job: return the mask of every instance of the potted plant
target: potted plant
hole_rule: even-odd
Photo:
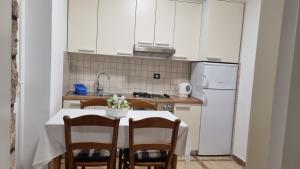
[[[125,98],[124,96],[119,97],[116,95],[114,95],[114,96],[108,99],[107,98],[108,107],[110,107],[106,110],[106,114],[109,116],[117,118],[125,117],[127,114],[129,108],[130,108],[129,104]]]

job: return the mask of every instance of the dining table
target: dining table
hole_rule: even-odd
[[[33,168],[38,169],[42,169],[47,166],[51,162],[53,162],[53,169],[60,169],[60,162],[62,155],[66,152],[65,137],[63,116],[68,116],[72,118],[87,115],[96,115],[108,117],[105,110],[97,109],[62,109],[58,112],[45,123],[43,132],[41,134],[37,147],[33,163]],[[120,118],[117,148],[121,149],[129,147],[129,119],[140,120],[145,118],[158,117],[174,121],[178,118],[170,112],[166,111],[138,110],[129,110],[125,117]],[[107,128],[80,127],[72,129],[72,140],[75,142],[85,141],[90,140],[102,142],[109,142],[111,139],[111,130]],[[159,143],[168,143],[170,139],[172,132],[166,129],[150,128],[152,129],[135,130],[135,143],[141,143],[150,144],[154,142]],[[176,147],[175,150],[175,155],[172,162],[172,169],[176,169],[177,160],[177,156],[187,156],[190,152],[190,145],[188,137],[188,124],[181,122],[179,129]]]

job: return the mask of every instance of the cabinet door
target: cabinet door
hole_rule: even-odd
[[[209,0],[205,6],[207,12],[205,15],[205,20],[206,20],[201,37],[202,38],[201,43],[201,56],[202,60],[206,60],[237,63],[239,62],[240,47],[242,27],[243,23],[243,18],[244,4],[242,3],[231,2],[227,1]]]
[[[190,138],[191,142],[191,146],[192,150],[198,150],[199,144],[200,123],[201,117],[201,105],[197,105],[179,104],[175,104],[174,111],[174,115],[180,119],[188,125],[189,127],[188,137]]]
[[[173,47],[173,37],[174,29],[175,9],[175,1],[165,0],[157,0],[156,18],[155,31],[155,45],[160,46],[164,46]]]
[[[199,54],[200,32],[201,27],[202,9],[202,4],[198,3],[180,2],[176,2],[176,15],[175,19],[174,42],[174,47],[176,50],[176,54],[175,52],[174,58],[181,58],[189,60],[198,60]]]
[[[136,15],[135,37],[135,43],[138,44],[140,43],[145,44],[152,45],[154,42],[155,22],[156,0],[137,0]]]
[[[132,54],[134,42],[134,32],[135,16],[136,0],[99,0],[99,5],[98,28],[98,34],[97,49],[97,53],[101,54],[110,55],[127,55],[131,56]]]
[[[68,51],[71,52],[94,53],[96,53],[97,29],[97,18],[98,4],[98,0],[69,0],[69,6],[68,29]]]
[[[80,100],[64,100],[63,103],[63,108],[66,109],[80,109]]]

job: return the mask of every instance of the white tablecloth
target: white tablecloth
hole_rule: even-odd
[[[83,110],[79,109],[62,109],[49,120],[45,125],[45,130],[40,138],[39,142],[33,163],[33,167],[36,169],[40,169],[47,165],[51,160],[60,155],[66,152],[65,144],[64,127],[63,117],[66,115],[70,116],[72,118],[84,115],[97,115],[106,116],[105,111],[103,110],[99,110],[87,109]],[[128,141],[129,143],[128,134],[129,118],[133,118],[135,120],[152,117],[160,117],[172,120],[178,119],[174,115],[169,112],[163,111],[139,111],[133,110],[129,111],[127,117],[121,118],[119,127],[118,148],[128,148]],[[109,129],[106,130],[102,128],[100,129],[91,128],[85,127],[87,128],[77,128],[72,130],[73,138],[72,138],[74,142],[79,141],[83,141],[86,139],[94,141],[98,141],[107,142],[111,140],[111,130]],[[153,129],[139,129],[135,131],[135,143],[167,143],[170,139],[171,132],[169,130]],[[183,121],[180,126],[175,154],[180,155],[186,155],[189,151],[189,147],[187,143],[189,142],[187,137],[188,133],[188,127]]]

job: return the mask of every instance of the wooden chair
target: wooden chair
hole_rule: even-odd
[[[141,100],[132,100],[128,102],[130,103],[130,106],[132,108],[134,109],[132,110],[156,110],[157,108],[157,104],[152,102]]]
[[[86,107],[93,106],[108,106],[108,104],[106,100],[107,99],[101,98],[97,98],[97,99],[81,100],[80,101],[80,105],[81,109],[85,109]]]
[[[176,146],[178,134],[179,126],[181,122],[179,119],[172,121],[166,119],[160,118],[148,118],[141,120],[137,121],[133,121],[133,119],[129,119],[129,150],[125,150],[125,159],[124,168],[135,169],[135,166],[142,166],[146,167],[151,168],[152,166],[156,168],[170,169],[172,165],[176,165],[177,160],[173,160],[178,157],[174,153]],[[157,128],[172,129],[172,137],[170,143],[166,144],[134,144],[134,129],[140,128]]]
[[[87,115],[71,119],[69,116],[64,116],[65,132],[65,140],[67,152],[66,153],[66,169],[77,169],[77,167],[82,167],[82,169],[85,169],[85,167],[104,166],[107,166],[107,169],[111,169],[115,168],[115,166],[117,147],[118,134],[119,126],[119,119],[113,120],[105,117],[94,115]],[[72,136],[71,127],[75,126],[98,126],[109,127],[113,128],[112,139],[112,143],[81,142],[72,143]],[[74,154],[74,151],[80,151],[76,154]],[[90,155],[93,150],[92,157]]]
[[[129,100],[130,107],[134,110],[157,110],[157,104],[152,102],[141,100]],[[119,149],[119,165],[118,163],[119,169],[121,169],[124,162],[125,162],[124,159],[124,151],[123,149]]]

